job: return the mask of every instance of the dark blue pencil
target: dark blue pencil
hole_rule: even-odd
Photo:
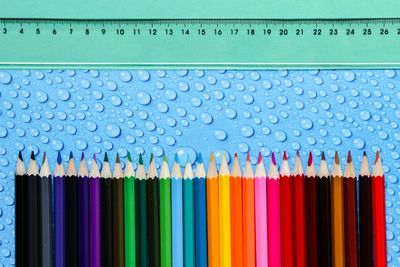
[[[206,175],[203,162],[201,153],[199,153],[195,173],[194,187],[195,215],[195,246],[196,250],[195,255],[196,263],[196,267],[207,267],[207,215],[206,205],[207,207],[206,198],[206,182],[205,177]]]

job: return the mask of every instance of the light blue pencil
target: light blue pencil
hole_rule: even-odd
[[[195,229],[194,198],[194,176],[189,156],[185,167],[183,178],[184,176],[183,185],[183,204],[184,216],[183,214],[184,222],[184,263],[185,267],[195,267]]]
[[[175,159],[172,170],[171,181],[171,195],[172,233],[172,266],[177,267],[183,267],[184,254],[183,243],[184,242],[183,237],[183,182],[181,169],[179,163],[178,156],[179,155],[175,154]]]

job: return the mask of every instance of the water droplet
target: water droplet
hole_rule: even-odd
[[[38,102],[43,103],[47,101],[48,100],[48,96],[46,92],[45,94],[45,92],[41,90],[37,90],[35,93],[35,97]]]
[[[248,138],[252,136],[254,134],[254,130],[251,126],[247,125],[245,125],[241,127],[240,130],[241,135]]]
[[[107,125],[106,124],[105,132],[106,130],[106,134],[110,137],[116,138],[117,137],[120,135],[121,131],[120,127],[117,125],[112,123]]]
[[[276,141],[280,142],[284,142],[286,140],[287,136],[285,132],[279,130],[275,132],[274,135]]]
[[[227,138],[227,134],[226,131],[225,131],[221,129],[216,129],[218,130],[214,130],[214,135],[218,140],[222,141],[226,139]]]
[[[120,77],[121,81],[126,82],[127,82],[131,81],[132,77],[131,73],[128,71],[121,71],[120,73]]]
[[[139,91],[138,93],[137,91],[136,97],[137,101],[141,104],[144,105],[148,105],[151,101],[151,97],[147,92],[143,91]]]
[[[345,81],[350,82],[354,81],[355,79],[355,75],[353,71],[346,71],[343,73],[343,77]]]

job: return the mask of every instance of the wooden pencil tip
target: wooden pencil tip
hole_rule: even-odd
[[[31,151],[31,157],[30,155],[31,160],[35,160],[35,156],[33,151]]]
[[[296,156],[299,157],[300,157],[300,150],[297,150],[296,152]]]
[[[288,160],[287,153],[288,152],[284,151],[283,158],[283,160]]]
[[[338,151],[335,152],[334,160],[336,164],[340,164],[340,161]]]
[[[348,152],[347,159],[347,163],[351,163],[352,161],[352,156],[350,150]]]
[[[262,160],[262,154],[260,151],[258,154],[257,163],[260,164]]]
[[[308,161],[308,166],[310,167],[312,165],[313,161],[313,156],[311,151],[309,152]]]
[[[365,150],[363,153],[363,157],[366,157],[367,155]]]
[[[128,161],[131,162],[132,160],[131,161],[131,156],[130,152],[128,152],[127,157]]]
[[[379,151],[376,151],[375,164],[379,161],[380,155]]]
[[[276,160],[274,152],[272,152],[271,159],[271,160],[274,166],[275,164],[276,166]]]
[[[84,152],[82,152],[81,155],[81,161],[83,161],[85,157],[84,154]]]
[[[153,153],[151,153],[150,158],[150,164],[152,162],[154,157]]]
[[[213,162],[215,159],[214,153],[211,153],[210,156],[210,162]]]
[[[174,159],[175,163],[179,163],[179,158],[177,153],[175,153],[175,155]]]
[[[326,159],[324,151],[323,151],[321,155],[321,160],[324,160],[325,162]]]
[[[62,159],[60,151],[58,151],[57,159],[57,163],[60,165],[62,163]]]
[[[143,160],[141,152],[139,155],[139,164],[142,165],[143,165]]]
[[[190,164],[191,163],[190,158],[190,157],[188,154],[187,157],[186,164]]]
[[[96,162],[97,161],[97,157],[95,152],[93,156],[93,161]]]
[[[70,151],[69,159],[72,159],[73,157],[73,153],[74,152]]]
[[[116,158],[116,163],[120,163],[120,158],[119,153],[117,153]]]
[[[104,162],[108,162],[109,158],[108,160],[108,156],[107,152],[105,152],[104,161]]]
[[[235,159],[236,158],[238,157],[238,153],[236,151],[234,154]]]
[[[167,162],[165,161],[167,161],[167,157],[165,152],[163,156],[163,161]]]
[[[203,160],[202,155],[199,151],[197,161],[199,164],[203,163]]]
[[[44,164],[46,160],[46,158],[47,156],[45,151],[43,155],[42,165],[44,165]]]
[[[249,151],[247,154],[246,161],[250,162],[251,160]]]
[[[22,162],[23,160],[22,153],[23,152],[19,151],[18,156],[18,157]]]

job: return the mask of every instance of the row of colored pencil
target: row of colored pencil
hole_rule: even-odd
[[[95,267],[106,266],[141,266],[184,267],[277,266],[386,266],[386,242],[384,174],[380,156],[377,152],[372,175],[369,168],[366,154],[363,155],[358,180],[355,172],[352,158],[349,151],[345,170],[343,174],[337,152],[330,172],[323,152],[318,174],[310,152],[305,173],[304,174],[299,151],[296,155],[294,169],[290,170],[286,151],[279,169],[273,152],[267,174],[262,155],[258,155],[255,173],[248,154],[243,173],[236,153],[230,170],[224,154],[218,173],[214,155],[211,154],[207,174],[204,167],[202,156],[198,155],[194,173],[189,158],[182,172],[176,155],[171,174],[165,154],[158,174],[155,161],[152,155],[147,174],[140,154],[136,175],[129,153],[124,171],[118,154],[112,172],[107,153],[102,164],[101,173],[95,154],[89,173],[83,152],[78,170],[71,152],[66,172],[59,152],[53,176],[45,153],[40,170],[32,152],[27,171],[20,151],[17,162],[16,175],[16,265],[41,267],[88,266]]]

